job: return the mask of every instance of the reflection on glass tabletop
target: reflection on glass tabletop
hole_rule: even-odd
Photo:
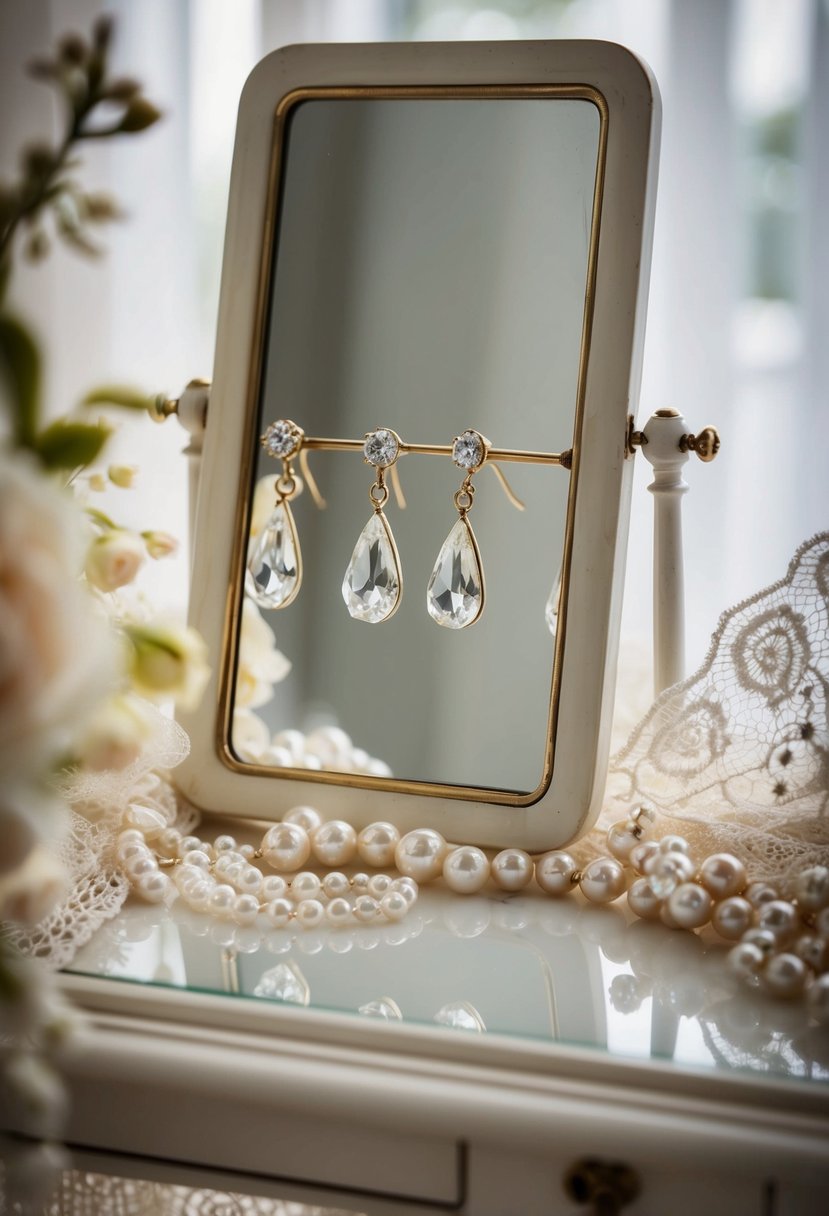
[[[279,1002],[353,1014],[357,1017],[455,1028],[460,1034],[498,1034],[600,1049],[612,1057],[670,1059],[685,1067],[728,1070],[771,1077],[829,1081],[829,1039],[821,1028],[809,1025],[802,1003],[788,1004],[737,987],[725,968],[725,947],[654,923],[627,920],[620,910],[591,907],[573,900],[555,901],[533,894],[460,897],[429,887],[404,922],[375,927],[269,931],[218,922],[184,909],[130,904],[77,954],[70,971],[113,979],[228,994],[229,998]]]

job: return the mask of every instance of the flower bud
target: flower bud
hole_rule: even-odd
[[[119,529],[115,529],[95,538],[89,548],[84,568],[87,579],[94,587],[106,592],[111,592],[132,582],[145,559],[145,550],[143,542],[136,534]]]
[[[209,668],[206,661],[207,649],[202,637],[193,628],[170,625],[128,625],[125,631],[132,648],[129,671],[135,690],[140,694],[153,699],[172,697],[184,709],[191,710],[196,707],[209,677]]]
[[[116,465],[114,464],[109,466],[108,473],[109,480],[115,485],[121,488],[128,489],[134,486],[138,472],[138,467],[130,465]]]
[[[154,559],[158,559],[176,554],[178,547],[178,542],[174,536],[162,531],[146,531],[141,534],[146,546],[149,556]]]

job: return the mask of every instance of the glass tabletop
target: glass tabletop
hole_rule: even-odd
[[[725,968],[726,949],[721,943],[632,918],[615,908],[596,908],[572,899],[555,902],[538,893],[462,897],[428,887],[403,923],[374,927],[274,930],[243,928],[195,914],[179,905],[169,909],[130,903],[79,952],[69,970],[76,973],[227,995],[228,999],[270,1001],[352,1014],[356,1017],[449,1027],[461,1034],[499,1034],[591,1048],[617,1058],[673,1060],[678,1065],[706,1070],[729,1070],[775,1078],[829,1082],[829,1033],[809,1023],[803,1003],[788,1004],[738,987]]]

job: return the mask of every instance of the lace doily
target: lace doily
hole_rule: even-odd
[[[662,694],[612,761],[608,792],[610,800],[599,827],[619,817],[620,807],[647,801],[659,812],[662,830],[682,832],[698,854],[722,850],[735,853],[745,862],[752,877],[785,886],[788,878],[805,866],[829,860],[829,729],[826,718],[829,695],[829,532],[806,541],[793,557],[785,578],[722,614],[703,664],[692,676]]]
[[[163,773],[179,764],[189,752],[189,738],[179,725],[148,706],[146,712],[153,715],[153,733],[140,758],[122,772],[77,773],[68,778],[61,792],[71,809],[70,830],[55,848],[67,872],[69,897],[35,928],[10,932],[9,937],[25,954],[41,958],[53,968],[65,967],[105,921],[117,916],[129,892],[129,882],[115,861],[115,841],[128,805],[134,801],[161,810],[169,822],[186,833],[196,824],[198,814],[190,808],[178,805],[173,791]]]

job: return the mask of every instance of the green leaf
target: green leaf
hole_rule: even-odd
[[[31,446],[37,430],[40,405],[41,360],[37,346],[31,334],[21,322],[8,315],[1,315],[0,320],[0,378],[5,384],[13,414],[13,427],[17,442],[24,446]]]
[[[93,462],[99,454],[111,432],[110,428],[102,424],[92,426],[80,423],[57,420],[36,437],[35,449],[45,467],[49,470],[64,469],[75,469],[87,466]]]
[[[115,530],[119,527],[112,519],[99,509],[86,506],[85,512],[93,522],[97,523],[101,527],[107,530]]]
[[[119,385],[103,385],[88,392],[81,401],[82,406],[108,406],[145,411],[149,410],[155,399],[155,395],[149,395],[131,386]]]

